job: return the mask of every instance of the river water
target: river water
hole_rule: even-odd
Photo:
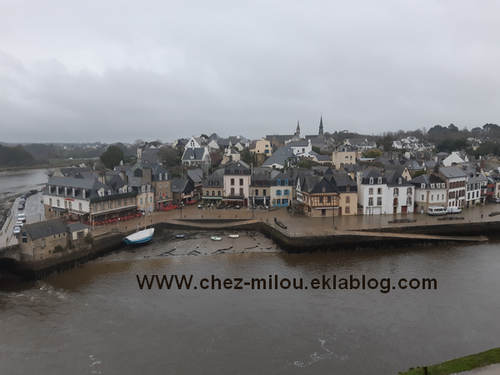
[[[433,364],[500,346],[500,325],[497,320],[500,309],[500,250],[498,242],[472,245],[447,245],[381,250],[288,255],[283,253],[254,253],[145,258],[141,255],[150,245],[171,247],[156,237],[154,243],[137,249],[132,260],[124,253],[111,255],[37,282],[24,281],[4,274],[0,274],[0,374],[67,374],[265,374],[396,374],[411,367]],[[391,279],[391,285],[396,286],[399,279],[436,278],[437,289],[391,289],[383,294],[381,288],[346,290],[312,289],[311,281],[324,275],[331,280],[334,274],[339,278]],[[142,280],[144,275],[172,275],[193,277],[191,289],[140,287],[137,278]],[[270,278],[303,280],[304,289],[253,289],[243,283],[254,278],[264,278],[268,283]],[[225,278],[242,279],[242,289],[202,289],[200,283],[203,278],[212,279],[212,275],[223,283]],[[32,185],[32,174],[3,186],[0,182],[0,190]]]
[[[47,170],[45,169],[33,169],[29,170],[3,171],[0,172],[0,193],[6,193],[4,192],[14,191],[39,184],[46,183],[48,179]]]
[[[157,374],[267,374],[396,374],[411,367],[433,364],[500,346],[499,310],[500,254],[498,242],[473,246],[448,246],[308,254],[227,254],[207,256],[166,257],[155,259],[120,260],[115,256],[109,256],[37,282],[25,282],[12,279],[2,280],[0,296],[0,373]],[[392,286],[400,278],[436,278],[437,290],[391,289],[387,294],[375,289],[355,290],[289,289],[285,290],[241,289],[193,289],[204,278],[243,278],[302,278],[307,286],[313,278],[335,275],[343,277],[391,278]],[[194,275],[190,290],[139,287],[136,275]]]

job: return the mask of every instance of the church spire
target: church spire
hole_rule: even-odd
[[[319,135],[323,135],[323,125],[322,116],[321,114],[320,122],[319,131]]]
[[[297,126],[295,134],[299,136],[300,138],[300,129],[299,120],[297,123]]]

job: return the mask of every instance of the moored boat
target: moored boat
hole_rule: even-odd
[[[228,236],[231,238],[237,238],[240,236],[236,234],[232,234]]]
[[[179,238],[184,238],[187,236],[184,234],[175,234],[174,237]]]
[[[222,237],[216,236],[211,236],[211,239],[215,241],[221,241]]]
[[[150,229],[145,229],[132,234],[124,238],[122,240],[128,244],[140,244],[145,243],[151,240],[153,236],[154,232],[154,228],[148,228]]]

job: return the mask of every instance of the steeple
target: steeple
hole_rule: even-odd
[[[323,126],[322,117],[321,115],[320,122],[319,131],[319,135],[323,135]]]
[[[297,123],[297,126],[295,134],[296,135],[300,137],[300,129],[299,120]]]

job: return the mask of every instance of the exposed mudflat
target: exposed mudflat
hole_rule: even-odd
[[[167,231],[155,236],[150,243],[142,245],[128,245],[123,249],[105,257],[104,260],[129,260],[149,258],[174,257],[183,256],[202,256],[222,254],[251,253],[262,252],[273,253],[284,252],[273,241],[256,231],[195,231]],[[174,234],[185,234],[186,238],[176,238]],[[211,236],[217,236],[222,239],[218,241],[212,240]],[[232,238],[228,235],[238,235],[238,238]]]

